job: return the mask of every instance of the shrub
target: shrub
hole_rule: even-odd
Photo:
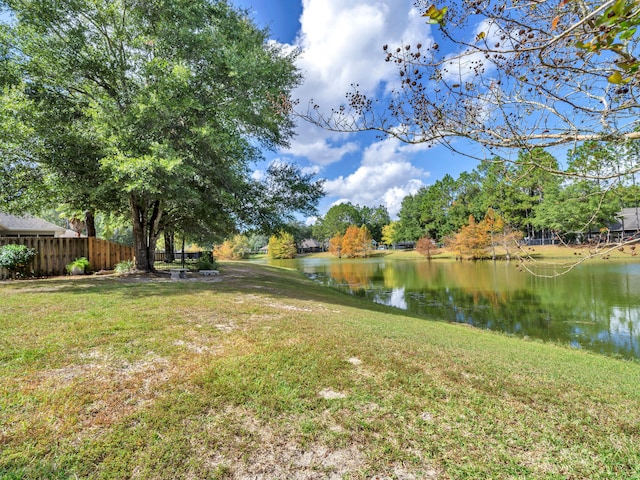
[[[18,275],[24,277],[28,272],[28,268],[31,261],[35,258],[37,254],[36,250],[27,247],[23,245],[11,244],[0,247],[0,266],[8,270],[14,278]]]
[[[125,260],[115,265],[114,269],[115,273],[121,274],[128,273],[135,271],[135,264],[133,260]]]
[[[201,257],[196,261],[196,266],[198,270],[217,270],[217,263],[215,259],[210,251],[205,251]]]
[[[77,258],[73,261],[66,265],[66,269],[69,274],[71,274],[75,268],[76,269],[82,270],[83,273],[88,273],[91,269],[91,265],[87,258],[81,257],[82,258]]]

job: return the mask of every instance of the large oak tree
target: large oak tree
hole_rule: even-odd
[[[0,139],[2,170],[19,170],[26,186],[12,189],[14,199],[33,197],[34,182],[39,179],[70,192],[64,200],[83,209],[127,210],[133,227],[137,269],[152,270],[156,240],[163,230],[227,233],[244,224],[273,232],[298,211],[311,214],[322,191],[321,184],[302,174],[295,165],[273,164],[262,183],[251,179],[250,164],[261,157],[261,149],[285,146],[294,128],[288,109],[290,92],[301,80],[294,64],[295,54],[267,41],[267,32],[257,28],[246,15],[223,0],[161,0],[145,2],[134,0],[78,0],[63,2],[52,0],[0,0],[0,5],[11,12],[13,20],[2,26],[2,60],[10,74],[3,75],[2,120],[18,133],[8,136],[6,129]]]

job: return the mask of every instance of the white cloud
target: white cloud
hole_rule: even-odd
[[[423,179],[429,176],[429,173],[411,164],[407,157],[411,149],[395,140],[388,139],[371,145],[365,150],[360,167],[353,174],[326,181],[325,190],[329,196],[340,198],[332,204],[337,204],[346,201],[363,206],[371,206],[384,205],[392,217],[398,215],[403,197],[416,192],[424,184]]]
[[[301,168],[301,173],[305,175],[318,175],[321,171],[321,167],[314,165],[315,166],[305,167]]]
[[[311,138],[298,137],[291,142],[291,148],[286,152],[289,154],[304,157],[314,164],[325,166],[340,161],[346,155],[358,151],[360,147],[355,142],[350,142],[335,146],[330,143],[327,139],[315,137]]]
[[[380,81],[390,80],[394,75],[394,69],[382,59],[382,46],[386,41],[385,35],[393,26],[390,21],[391,7],[383,2],[373,3],[361,0],[346,2],[342,0],[305,0],[303,14],[301,18],[301,33],[298,39],[298,45],[302,51],[298,64],[305,76],[305,83],[298,92],[304,100],[313,98],[316,102],[329,108],[336,106],[344,100],[344,94],[350,90],[351,84],[358,84],[367,92],[373,91]]]
[[[410,2],[400,2],[390,0],[303,0],[303,12],[300,19],[301,29],[295,43],[302,53],[296,62],[304,77],[304,83],[293,93],[293,97],[300,100],[300,109],[305,110],[310,99],[320,106],[322,111],[327,112],[345,102],[345,93],[352,91],[352,85],[357,84],[359,91],[367,95],[373,95],[381,89],[388,90],[390,85],[398,81],[399,77],[393,64],[384,61],[383,45],[387,44],[391,46],[430,42],[429,27]],[[326,165],[339,161],[344,155],[356,151],[357,147],[346,134],[337,135],[301,121],[297,129],[298,135],[287,153],[308,158],[313,164]],[[345,141],[350,143],[339,146]]]
[[[291,95],[300,101],[299,109],[304,111],[312,98],[322,112],[328,113],[345,102],[345,96],[355,84],[360,92],[372,98],[382,96],[398,85],[400,77],[395,64],[385,61],[384,45],[394,48],[404,45],[427,44],[432,43],[430,28],[411,3],[394,0],[302,0],[303,12],[300,21],[301,28],[293,46],[301,52],[296,63],[304,78],[304,83]],[[308,160],[314,173],[329,170],[343,172],[336,178],[327,178],[325,185],[326,201],[335,204],[343,202],[372,206],[384,205],[392,216],[397,216],[404,196],[415,193],[423,185],[430,172],[411,164],[417,153],[428,145],[410,146],[391,139],[375,142],[364,149],[372,137],[331,132],[302,121],[297,126],[297,135],[283,153]],[[345,157],[351,158],[361,150],[360,163],[345,162]]]
[[[330,204],[330,207],[336,206],[337,205],[349,203],[351,201],[347,198],[339,198],[341,199],[336,200]]]

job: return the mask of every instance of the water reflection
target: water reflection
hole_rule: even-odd
[[[630,358],[640,358],[640,264],[616,262],[585,264],[565,275],[553,279],[536,277],[518,271],[512,262],[458,262],[415,260],[386,261],[382,259],[353,260],[303,259],[289,262],[287,266],[298,268],[319,282],[379,303],[407,310],[417,314],[514,334],[565,343],[577,347]]]

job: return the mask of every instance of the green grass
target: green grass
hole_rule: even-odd
[[[318,287],[295,272],[244,263],[222,263],[220,276],[206,281],[175,281],[129,277],[80,277],[0,283],[0,479],[111,478],[347,478],[440,478],[627,479],[640,477],[640,364],[416,317]]]

